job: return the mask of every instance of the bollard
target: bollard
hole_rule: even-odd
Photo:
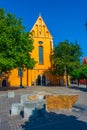
[[[15,92],[9,91],[8,94],[8,98],[14,98],[15,96]]]

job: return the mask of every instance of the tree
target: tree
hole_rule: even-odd
[[[22,24],[22,19],[17,19],[16,16],[11,14],[12,13],[6,13],[3,8],[2,10],[0,7],[0,73],[5,72],[5,73],[10,71],[11,70],[15,68],[20,68],[22,72],[25,68],[27,68],[32,69],[34,66],[36,62],[35,62],[33,58],[31,58],[31,53],[34,48],[33,46],[33,42],[31,33],[27,32],[25,32],[25,28]],[[21,78],[21,86],[22,84],[22,75],[20,76]]]
[[[66,79],[66,88],[67,86],[67,76],[70,75],[70,74],[72,71],[73,70],[78,67],[79,67],[80,63],[80,56],[82,55],[82,51],[79,44],[78,45],[76,41],[76,43],[71,43],[68,41],[63,41],[65,42],[60,42],[54,49],[54,51],[51,57],[51,60],[53,60],[53,68],[55,68],[56,72],[56,74],[61,75],[59,74],[64,75],[65,73]]]
[[[78,69],[73,70],[71,74],[72,79],[75,79],[73,80],[77,79],[78,81],[78,85],[79,87],[79,82],[81,78],[81,68],[76,68]]]
[[[87,65],[85,64],[84,64],[79,67],[79,68],[72,71],[71,75],[73,78],[78,80],[78,86],[79,84],[80,79],[86,79],[86,88],[87,86]]]
[[[80,71],[81,77],[81,79],[86,79],[86,89],[87,87],[87,65],[85,64],[83,64],[81,68],[81,73]]]

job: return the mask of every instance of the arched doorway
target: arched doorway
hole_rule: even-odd
[[[37,85],[41,85],[41,77],[42,76],[38,75],[37,80]]]
[[[43,74],[42,79],[42,85],[45,86],[46,84],[46,78]]]
[[[6,87],[7,85],[6,79],[3,79],[2,82],[2,87]]]

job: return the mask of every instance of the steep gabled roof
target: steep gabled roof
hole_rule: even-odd
[[[41,14],[36,21],[34,25],[31,30],[32,34],[33,32],[33,37],[41,37],[48,38],[52,38],[52,36],[49,31],[42,17],[41,18]]]

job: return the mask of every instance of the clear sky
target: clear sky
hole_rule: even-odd
[[[39,15],[40,12],[49,30],[53,37],[54,43],[57,44],[61,41],[68,40],[71,42],[75,42],[77,39],[77,41],[80,45],[83,51],[83,56],[87,56],[87,31],[85,27],[85,23],[87,20],[87,0],[0,0],[0,7],[5,9],[6,12],[11,12],[12,14],[16,14],[16,15],[18,18],[22,17],[23,21],[23,25],[25,26],[27,31],[31,30],[31,29],[33,25],[37,19]]]

